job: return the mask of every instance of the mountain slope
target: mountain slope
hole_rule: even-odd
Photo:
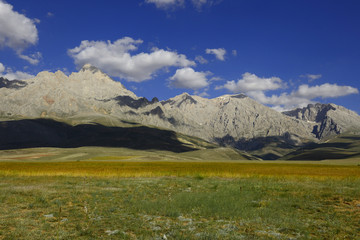
[[[0,88],[0,97],[3,103],[0,110],[0,115],[9,117],[13,116],[34,117],[66,117],[84,113],[88,114],[93,112],[106,113],[107,109],[103,109],[100,102],[109,98],[113,98],[119,95],[137,98],[132,92],[125,89],[122,84],[113,80],[99,70],[89,65],[85,65],[78,73],[73,73],[68,77],[60,71],[55,72],[57,73],[43,72],[39,73],[35,78],[22,81],[25,86],[20,88],[12,88],[6,87]]]
[[[280,159],[287,160],[316,160],[335,159],[339,159],[360,158],[360,136],[358,135],[345,134],[341,134],[323,143],[316,144],[314,143],[308,145],[290,153]]]
[[[207,99],[196,96],[191,96],[186,93],[162,102],[164,111],[176,120],[176,125],[177,129],[188,134],[200,136],[205,139],[225,145],[230,145],[240,149],[249,150],[257,149],[257,145],[245,144],[252,139],[278,137],[291,144],[296,145],[301,144],[302,140],[314,138],[311,133],[312,125],[305,122],[287,117],[276,111],[258,103],[245,95],[227,95],[212,99]]]
[[[4,121],[37,118],[53,119],[57,121],[70,124],[91,124],[96,123],[109,127],[121,127],[123,121],[137,122],[147,126],[154,126],[175,131],[183,134],[205,139],[206,141],[226,146],[232,146],[242,150],[255,151],[257,156],[268,159],[275,159],[309,142],[314,142],[349,129],[348,125],[355,129],[360,126],[360,118],[357,114],[339,106],[318,107],[307,110],[296,110],[283,114],[263,105],[244,95],[226,95],[212,99],[208,99],[184,93],[162,102],[155,98],[150,101],[145,98],[139,97],[127,89],[120,83],[113,80],[98,69],[86,64],[80,71],[67,76],[58,70],[56,73],[42,72],[32,79],[21,81],[9,81],[3,78],[0,82],[0,97],[2,101],[0,108],[0,120]],[[336,108],[335,112],[332,108]]]
[[[121,126],[113,127],[92,123],[71,125],[50,119],[25,119],[23,120],[4,121],[0,122],[0,131],[1,135],[0,142],[0,149],[15,149],[41,147],[75,148],[86,146],[113,147],[124,147],[133,149],[148,150],[163,150],[175,152],[183,152],[216,147],[216,146],[197,138],[182,135],[172,131],[165,130],[138,125],[133,125],[126,123],[122,123]]]

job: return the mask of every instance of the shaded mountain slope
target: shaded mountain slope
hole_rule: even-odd
[[[215,146],[196,138],[187,137],[187,141],[183,141],[179,140],[180,137],[184,138],[184,136],[179,136],[176,132],[143,126],[117,127],[110,127],[97,124],[81,124],[73,126],[62,122],[55,121],[51,119],[25,119],[27,120],[4,121],[0,123],[0,149],[15,149],[41,147],[52,147],[71,148],[87,146],[116,147],[123,147],[142,150],[163,150],[175,152],[184,152],[199,149],[203,149],[207,147],[211,148]]]
[[[346,134],[342,134],[329,140],[323,143],[316,144],[314,143],[309,144],[299,149],[288,154],[281,158],[285,160],[314,160],[337,159],[360,158],[360,135]]]

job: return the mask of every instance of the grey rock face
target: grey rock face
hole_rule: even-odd
[[[0,88],[13,88],[18,89],[26,86],[27,85],[26,82],[19,80],[11,80],[11,81],[5,78],[1,77],[0,78]]]
[[[18,83],[23,87],[0,87],[0,98],[2,102],[0,109],[0,118],[5,119],[43,118],[64,119],[85,119],[96,122],[96,119],[107,119],[106,124],[116,126],[114,119],[120,119],[168,129],[225,145],[230,145],[242,149],[256,148],[260,138],[262,142],[276,141],[295,146],[307,141],[316,141],[316,137],[321,138],[329,134],[343,132],[349,123],[359,122],[359,115],[337,105],[316,105],[307,109],[297,110],[283,114],[265,106],[242,94],[238,95],[226,95],[212,99],[208,99],[184,93],[168,100],[159,102],[156,97],[150,101],[145,98],[138,97],[132,92],[128,90],[120,83],[113,80],[98,69],[86,64],[80,71],[67,76],[59,70],[55,73],[41,72],[35,78],[22,81]]]
[[[285,114],[285,115],[295,117],[302,120],[316,122],[320,122],[324,120],[328,111],[336,109],[330,104],[323,104],[317,103],[315,104],[309,104],[307,107],[295,109],[296,110],[286,111],[282,113]]]
[[[313,131],[317,138],[321,139],[349,131],[355,133],[360,133],[360,116],[356,113],[350,110],[338,105],[332,104],[322,104],[318,103],[316,104],[309,104],[307,107],[295,109],[295,110],[283,112],[283,114],[299,119],[306,121],[315,123]]]
[[[253,139],[258,137],[281,136],[288,134],[298,138],[312,138],[311,130],[313,126],[305,122],[290,118],[274,110],[260,104],[250,98],[243,95],[227,95],[212,99],[208,99],[189,95],[185,93],[163,102],[162,106],[167,114],[175,119],[177,123],[176,128],[180,131],[189,134],[195,135],[214,142],[224,143],[241,148],[241,145],[237,144],[239,140]]]

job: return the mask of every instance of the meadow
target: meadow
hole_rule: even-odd
[[[0,239],[357,239],[360,231],[360,168],[358,160],[328,162],[298,162],[224,161],[197,161],[184,157],[185,161],[179,161],[180,156],[167,153],[147,153],[150,160],[146,161],[142,152],[123,151],[122,155],[108,149],[101,154],[95,155],[91,152],[81,154],[67,150],[46,149],[40,153],[29,149],[25,151],[9,151],[1,152],[0,171]]]

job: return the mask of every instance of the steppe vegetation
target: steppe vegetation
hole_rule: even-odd
[[[1,151],[0,156],[0,239],[356,239],[360,230],[360,168],[358,160],[344,161],[349,165],[339,164],[340,160],[333,162],[286,163],[237,160],[209,161],[196,161],[184,154],[184,162],[179,161],[181,155],[163,152],[148,152],[149,161],[145,161],[141,151],[123,150],[123,154],[116,154],[115,150],[102,151],[97,149],[97,155],[89,149],[84,148],[80,150],[60,149],[36,149]]]
[[[101,177],[105,178],[114,177],[209,177],[232,178],[253,177],[260,177],[267,176],[293,178],[296,177],[309,177],[321,179],[332,178],[330,179],[353,177],[360,178],[360,167],[348,166],[311,164],[261,163],[213,162],[149,162],[99,161],[80,161],[76,162],[52,162],[48,163],[42,162],[0,162],[0,174],[4,176],[58,176],[81,177]]]

